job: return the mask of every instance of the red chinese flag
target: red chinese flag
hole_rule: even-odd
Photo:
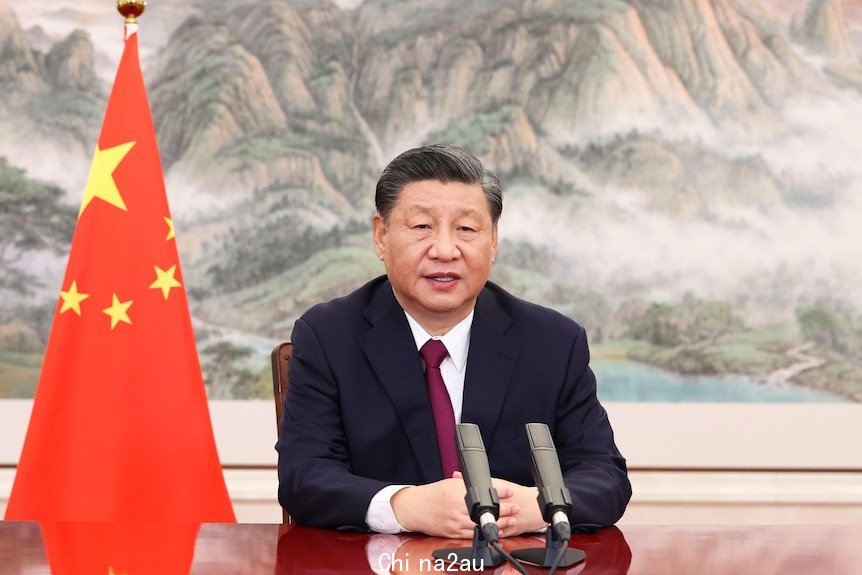
[[[225,486],[213,436],[163,180],[154,129],[139,64],[137,34],[130,27],[89,174],[31,416],[29,427],[6,513],[9,520],[195,522],[234,522],[235,518]]]

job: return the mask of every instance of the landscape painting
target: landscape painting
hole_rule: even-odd
[[[444,141],[467,147],[500,176],[505,192],[499,247],[491,279],[517,295],[559,311],[586,326],[600,399],[607,402],[861,402],[862,387],[862,0],[151,0],[139,24],[141,56],[208,395],[212,399],[271,399],[269,350],[290,336],[293,323],[312,304],[343,295],[384,272],[369,239],[374,186],[381,169],[401,150]],[[65,261],[123,39],[123,23],[110,0],[0,0],[0,399],[32,398],[60,289]]]

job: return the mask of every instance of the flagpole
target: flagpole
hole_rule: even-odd
[[[171,524],[236,521],[218,457],[199,362],[158,149],[138,53],[137,21],[143,12],[147,0],[120,0],[116,7],[125,20],[126,39],[108,99],[71,245],[62,288],[59,295],[27,431],[6,510],[5,519],[65,522]],[[47,551],[53,573],[61,574],[62,546]],[[106,573],[109,569],[75,568],[68,573]],[[123,542],[112,545],[117,551],[132,547]],[[135,569],[122,567],[116,573],[133,573]]]

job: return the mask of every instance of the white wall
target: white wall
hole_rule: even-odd
[[[633,469],[771,469],[862,470],[862,404],[819,404],[613,403],[606,406],[616,434],[617,443]],[[276,436],[275,411],[271,401],[212,401],[209,406],[222,464],[228,466],[246,465],[271,466],[277,462],[274,447]],[[33,400],[2,400],[0,406],[0,465],[16,465],[20,453]]]
[[[778,404],[669,404],[639,403],[607,405],[618,443],[630,465],[634,497],[622,522],[656,524],[697,523],[862,523],[862,405]],[[276,500],[275,416],[272,401],[220,401],[211,403],[211,415],[228,488],[240,522],[281,522],[281,512]],[[27,400],[0,401],[0,513],[4,512],[24,436],[32,402]]]
[[[862,472],[666,472],[632,471],[633,498],[621,523],[626,524],[862,524]],[[225,469],[225,479],[239,521],[253,523],[280,523],[282,515],[276,499],[277,479],[275,469]],[[4,514],[14,475],[14,469],[0,469],[0,517]]]

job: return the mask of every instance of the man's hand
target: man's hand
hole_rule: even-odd
[[[428,484],[403,488],[394,494],[390,501],[398,523],[408,531],[455,539],[471,539],[475,525],[468,515],[465,500],[466,490],[461,473],[456,471],[451,478]],[[500,504],[500,517],[497,521],[500,537],[508,537],[540,530],[546,526],[536,500],[538,493],[536,487],[526,487],[503,479],[492,478],[492,484],[497,491]]]
[[[530,533],[538,531],[546,526],[537,502],[538,491],[536,487],[528,487],[505,480],[492,477],[492,486],[496,489],[500,503],[500,513],[497,521],[500,537],[509,537],[525,533]],[[462,479],[462,473],[457,471],[453,473],[453,478]]]
[[[434,536],[460,539],[472,537],[473,523],[467,514],[464,498],[466,491],[463,480],[450,478],[428,484],[408,487],[400,490],[393,495],[390,501],[398,523],[408,531],[423,533]]]
[[[418,532],[433,536],[457,539],[471,539],[475,525],[468,515],[465,500],[466,490],[461,474],[456,471],[451,478],[428,484],[403,488],[393,495],[390,501],[398,523],[408,531]],[[497,522],[502,534],[504,530],[513,529],[517,523],[515,517],[520,512],[520,508],[510,500],[514,492],[507,487],[502,489],[496,484],[500,501],[501,519]]]
[[[492,484],[497,491],[501,502],[498,524],[501,537],[509,537],[525,533],[536,532],[546,526],[537,502],[538,491],[536,487],[528,487],[508,481],[492,477]],[[506,493],[507,505],[502,504],[504,491]]]

